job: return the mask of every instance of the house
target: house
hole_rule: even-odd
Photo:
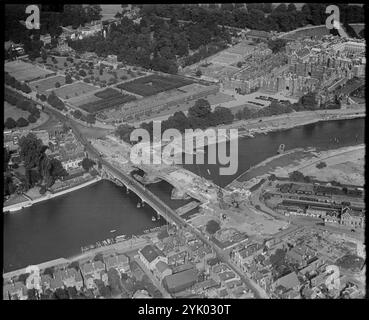
[[[106,271],[104,270],[100,272],[100,278],[101,280],[104,284],[106,287],[109,283],[108,278],[108,275]]]
[[[27,289],[34,289],[38,291],[42,290],[41,289],[41,278],[39,272],[40,271],[32,271],[26,280],[26,285]]]
[[[164,286],[168,291],[170,293],[176,293],[184,290],[189,288],[194,284],[197,282],[197,278],[198,274],[196,269],[189,269],[175,274],[174,274],[164,277],[163,282]]]
[[[150,270],[154,270],[156,264],[160,261],[167,263],[168,263],[168,259],[165,256],[162,251],[158,249],[155,245],[146,245],[146,246],[139,250],[138,253],[141,260],[146,267]]]
[[[234,272],[230,271],[226,271],[218,274],[219,281],[223,284],[227,283],[228,282],[237,278]]]
[[[63,282],[59,279],[57,279],[51,278],[50,283],[50,287],[49,289],[54,292],[55,290],[63,288],[64,286]]]
[[[106,267],[106,271],[108,271],[112,268],[114,268],[118,270],[120,272],[127,272],[129,269],[129,260],[127,256],[123,254],[119,254],[121,255],[117,255],[106,257],[104,258],[104,262]]]
[[[95,290],[97,287],[95,283],[95,280],[93,276],[91,275],[87,275],[85,276],[84,277],[84,283],[86,288],[88,289]]]
[[[341,218],[341,224],[352,227],[357,228],[357,227],[364,228],[365,220],[365,215],[360,211],[353,210],[348,208],[344,208],[342,211]]]
[[[328,275],[325,273],[321,273],[317,275],[310,279],[311,285],[312,287],[316,287],[322,285],[320,284],[324,284],[326,279]]]
[[[42,275],[41,276],[41,281],[40,279],[41,286],[43,289],[45,291],[51,287],[51,283],[52,277],[48,274],[44,274]]]
[[[295,271],[281,277],[275,281],[274,286],[276,287],[281,286],[286,289],[289,290],[289,289],[298,290],[300,285],[300,282]]]
[[[79,291],[83,286],[83,280],[80,272],[73,268],[69,268],[65,270],[60,270],[55,273],[54,274],[55,279],[59,280],[63,283],[66,288],[70,287],[74,287]]]
[[[218,291],[218,297],[220,298],[224,298],[228,297],[229,293],[228,295],[228,292],[226,288],[220,288]]]
[[[158,262],[155,266],[154,272],[155,276],[159,279],[160,283],[166,276],[168,276],[172,274],[172,269],[166,263],[162,261],[158,261]]]
[[[309,207],[306,211],[306,215],[313,217],[324,217],[326,214],[326,210],[321,209],[323,208],[310,206]]]
[[[8,284],[4,285],[3,290],[3,299],[6,300],[27,300],[28,296],[27,295],[27,287],[21,282],[16,282],[13,284]]]
[[[100,279],[101,281],[101,272],[104,271],[105,271],[105,265],[100,261],[92,261],[94,262],[83,264],[81,267],[81,272],[85,281],[86,281],[86,276],[91,276],[95,279]]]

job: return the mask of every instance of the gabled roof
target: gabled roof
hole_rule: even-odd
[[[290,289],[300,285],[300,281],[298,279],[296,272],[292,272],[280,278],[276,281],[278,285],[280,285],[287,289]]]
[[[156,265],[157,266],[155,266],[159,273],[163,273],[165,270],[170,269],[168,265],[169,264],[167,264],[164,262],[163,261],[159,261]]]

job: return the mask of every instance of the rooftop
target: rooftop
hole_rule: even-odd
[[[152,245],[147,245],[139,251],[148,262],[150,263],[155,260],[158,256],[164,256],[161,250],[159,250],[156,246]]]

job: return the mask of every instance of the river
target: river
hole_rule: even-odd
[[[95,184],[68,194],[35,205],[18,212],[4,215],[4,272],[15,270],[31,264],[36,264],[62,257],[66,258],[80,253],[80,247],[122,234],[129,235],[142,233],[146,229],[152,228],[164,224],[163,218],[155,222],[151,220],[154,210],[147,205],[142,208],[137,208],[138,197],[131,193],[127,195],[124,188],[119,187],[108,181],[102,181]],[[279,144],[284,143],[287,149],[315,147],[319,150],[325,150],[363,143],[365,120],[361,119],[322,122],[278,132],[273,132],[266,135],[259,135],[254,138],[242,138],[239,142],[239,164],[237,173],[232,176],[218,176],[218,165],[183,165],[188,169],[209,179],[222,186],[226,185],[250,167],[276,154]],[[170,199],[171,187],[165,181],[148,187],[155,193],[175,209],[189,202],[182,200],[174,201]],[[339,143],[333,142],[333,138],[339,138]],[[207,170],[210,170],[211,178]]]

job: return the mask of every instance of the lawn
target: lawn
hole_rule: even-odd
[[[150,75],[145,77],[139,78],[116,86],[119,88],[142,96],[148,96],[157,94],[157,93],[177,88],[193,83],[193,81],[188,79],[184,79],[179,77],[173,76]]]
[[[5,63],[4,67],[4,71],[9,73],[10,75],[14,77],[19,81],[30,81],[42,78],[46,76],[46,75],[50,75],[54,73],[53,71],[43,69],[30,63],[27,63],[20,60],[16,60],[18,61],[14,61],[6,63]]]
[[[44,94],[47,90],[51,89],[55,89],[55,85],[58,81],[61,86],[65,84],[65,78],[64,76],[56,75],[58,76],[51,77],[44,79],[32,82],[30,84],[31,89],[40,93]]]
[[[67,85],[63,86],[59,88],[50,89],[46,92],[49,94],[53,91],[54,91],[56,95],[62,99],[67,99],[81,95],[99,89],[99,88],[85,83],[80,81],[81,82],[77,82]]]
[[[9,117],[13,118],[16,121],[20,118],[22,117],[26,119],[27,119],[30,114],[28,111],[21,110],[21,109],[14,106],[5,101],[4,102],[4,124],[6,120]]]

